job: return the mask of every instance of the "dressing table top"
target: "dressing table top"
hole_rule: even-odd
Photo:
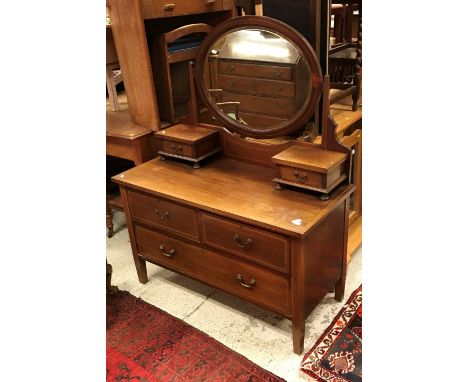
[[[322,201],[314,194],[309,194],[291,189],[275,190],[272,183],[275,173],[273,169],[238,161],[225,157],[220,157],[198,169],[194,169],[186,164],[169,161],[163,162],[156,158],[112,178],[116,183],[153,194],[213,213],[218,214],[291,236],[300,237],[305,235],[354,190],[354,185],[341,185],[330,194],[330,200]]]

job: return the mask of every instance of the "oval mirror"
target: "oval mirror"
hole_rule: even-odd
[[[228,20],[217,27],[206,37],[201,47],[196,66],[196,82],[200,97],[216,118],[222,122],[225,127],[246,137],[259,138],[272,138],[285,135],[304,126],[313,114],[319,100],[322,88],[322,75],[319,62],[315,53],[305,38],[289,26],[277,20],[259,16],[243,16]]]

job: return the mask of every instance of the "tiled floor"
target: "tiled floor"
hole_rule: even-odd
[[[296,381],[311,381],[306,375],[298,370],[303,356],[296,355],[292,351],[291,321],[282,318],[271,312],[267,311],[195,281],[149,263],[147,264],[149,281],[146,285],[139,284],[134,266],[124,215],[120,211],[114,214],[115,234],[113,238],[107,240],[107,259],[113,268],[112,284],[117,286],[183,320],[202,331],[266,369],[291,382]],[[359,247],[349,264],[345,297],[342,303],[335,302],[332,294],[328,294],[306,320],[305,351],[309,350],[347,300],[349,296],[361,283],[361,250]]]

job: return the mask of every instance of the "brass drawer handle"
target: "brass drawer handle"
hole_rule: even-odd
[[[211,6],[209,5],[213,5],[216,1],[217,0],[207,0],[206,3],[206,5]]]
[[[170,11],[174,10],[175,6],[175,4],[173,3],[168,3],[170,4],[165,4],[164,7],[164,11]]]
[[[274,73],[273,71],[273,75],[277,77],[278,77],[282,76],[283,73],[279,71],[275,71]]]
[[[307,179],[307,173],[303,173],[303,175],[300,175],[299,171],[295,170],[297,171],[294,171],[294,175],[298,181],[303,182]]]
[[[173,144],[171,146],[172,149],[178,151],[182,151],[182,147],[181,145],[175,146],[177,145]]]
[[[244,245],[243,243],[242,243],[239,235],[238,234],[234,234],[233,239],[238,246],[242,248],[248,248],[252,246],[253,244],[253,243],[252,239],[248,238],[247,239]]]
[[[231,86],[235,84],[235,81],[233,80],[227,80],[228,85],[232,85]]]
[[[237,274],[237,278],[242,286],[246,288],[250,289],[254,287],[256,283],[255,279],[251,278],[251,279],[248,284],[244,282],[243,278],[241,274]]]
[[[166,252],[163,244],[161,244],[160,247],[161,253],[165,256],[171,258],[175,255],[176,252],[175,249],[172,249],[168,252]]]
[[[160,216],[161,219],[164,219],[169,218],[169,212],[167,211],[163,214],[161,216],[159,209],[155,209],[155,213],[159,216]]]
[[[226,68],[224,69],[227,71],[234,71],[235,67],[232,65]]]

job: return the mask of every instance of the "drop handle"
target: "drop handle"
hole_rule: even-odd
[[[166,253],[165,248],[163,244],[161,244],[160,247],[161,253],[165,256],[171,258],[175,255],[176,252],[175,249],[172,249],[167,252]]]
[[[274,74],[273,75],[277,77],[278,77],[282,76],[282,72],[276,71],[272,73]]]
[[[175,4],[173,3],[167,3],[169,4],[165,4],[164,7],[164,11],[170,11],[174,10],[175,6]]]
[[[300,175],[299,171],[294,171],[294,176],[295,176],[297,180],[302,182],[306,180],[307,178],[307,174],[305,173],[302,174],[304,175]]]
[[[160,210],[159,209],[155,209],[155,213],[159,216],[160,216],[161,219],[164,219],[169,218],[169,212],[167,211],[162,214],[160,214]]]
[[[241,285],[246,288],[250,289],[254,287],[256,283],[256,281],[253,277],[247,284],[243,279],[243,277],[241,274],[237,274],[237,278],[239,281],[240,285]]]
[[[174,144],[172,144],[171,147],[173,150],[180,151],[182,150],[182,146],[181,145],[177,145],[177,146]]]
[[[242,248],[248,248],[252,246],[253,244],[253,240],[249,238],[248,237],[245,243],[246,244],[243,244],[239,235],[238,234],[234,234],[233,239],[238,246]]]
[[[206,3],[206,5],[212,5],[217,1],[215,0],[207,0]]]
[[[230,71],[234,71],[235,67],[234,69],[234,65],[233,67],[232,65],[228,67],[224,70]]]

